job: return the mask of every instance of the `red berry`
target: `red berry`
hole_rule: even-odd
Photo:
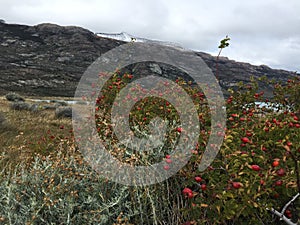
[[[183,224],[181,225],[191,225],[191,222],[189,221],[187,222],[186,222]]]
[[[193,191],[189,188],[184,188],[183,192],[182,190],[183,195],[189,198],[192,198],[193,196]]]
[[[251,137],[252,135],[252,133],[248,132],[246,132],[246,136]]]
[[[286,210],[285,213],[288,218],[291,218],[292,216],[292,214],[290,210]]]
[[[172,157],[170,155],[166,155],[165,157],[166,159],[170,159]]]
[[[218,133],[217,131],[217,135],[220,137],[223,137],[224,135],[224,133],[219,131]]]
[[[164,160],[167,162],[165,163],[172,163],[172,161],[173,160],[169,159]]]
[[[273,161],[272,166],[275,167],[279,166],[279,164],[280,164],[278,160],[274,160],[276,161]]]
[[[167,165],[165,165],[164,168],[164,170],[169,170],[171,168]]]
[[[283,183],[283,181],[281,180],[279,180],[275,182],[275,186],[281,186]]]
[[[282,168],[281,168],[277,170],[276,173],[278,176],[284,176],[285,174],[285,170]]]
[[[190,191],[187,195],[188,198],[193,198],[193,193],[190,193]]]
[[[204,192],[207,188],[206,184],[202,184],[201,187],[201,188]]]
[[[175,130],[180,133],[184,130],[180,127],[179,127]]]
[[[196,182],[201,182],[202,180],[202,178],[198,176],[197,176],[194,178]]]
[[[253,165],[251,166],[252,170],[256,171],[260,171],[260,166],[257,165]]]
[[[193,191],[189,188],[184,188],[182,192],[183,193],[185,194],[188,193]]]
[[[242,187],[242,184],[239,182],[233,182],[232,184],[233,188],[238,189]]]
[[[211,171],[215,169],[211,166],[208,166],[208,170]]]
[[[246,137],[244,137],[240,139],[243,141],[241,142],[246,143],[250,143],[250,140]]]

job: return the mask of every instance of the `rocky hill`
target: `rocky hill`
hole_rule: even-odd
[[[31,26],[12,24],[7,24],[2,21],[0,24],[0,94],[5,94],[10,91],[14,91],[24,95],[30,96],[34,95],[41,96],[73,96],[78,82],[83,73],[90,64],[102,54],[115,47],[125,43],[123,41],[100,37],[88,30],[79,27],[71,26],[64,27],[52,24],[42,24],[35,26]],[[234,86],[240,81],[248,82],[251,76],[259,77],[265,75],[270,79],[282,80],[286,80],[292,76],[300,76],[292,72],[281,70],[275,70],[263,65],[261,66],[254,66],[247,63],[237,62],[221,56],[218,62],[220,84],[224,90]],[[216,57],[210,55],[202,52],[196,52],[197,55],[202,58],[215,74],[216,61]],[[168,73],[168,76],[178,76],[180,71],[171,70],[164,65],[156,64],[154,72],[163,75]],[[153,64],[151,65],[142,65],[143,69],[150,69],[153,73]],[[270,92],[270,87],[264,87],[266,92]],[[133,73],[138,73],[138,70],[132,70]]]

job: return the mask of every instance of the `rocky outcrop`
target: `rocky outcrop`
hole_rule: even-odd
[[[14,91],[24,95],[57,96],[73,96],[77,84],[83,73],[90,64],[103,53],[121,44],[121,42],[104,39],[99,38],[91,32],[85,29],[77,27],[63,27],[51,24],[43,24],[35,26],[29,26],[0,23],[0,93],[4,94],[9,91]]]
[[[100,37],[93,33],[83,28],[71,26],[64,27],[52,24],[42,24],[35,26],[29,26],[13,24],[7,24],[3,22],[0,25],[0,94],[5,94],[12,91],[29,96],[35,95],[42,96],[73,96],[78,82],[80,78],[89,65],[102,54],[117,46],[126,43],[118,40]],[[249,82],[250,76],[259,77],[265,75],[270,79],[285,80],[297,75],[293,72],[272,69],[266,66],[254,66],[247,63],[237,62],[221,56],[218,62],[218,76],[221,85],[224,90],[235,86],[240,81]],[[156,63],[143,64],[132,66],[126,69],[132,73],[137,73],[150,71],[161,76],[168,77],[177,77],[181,73],[175,68]],[[200,52],[195,53],[202,58],[215,74],[216,71],[216,58],[208,54]],[[265,91],[269,91],[270,87],[264,87]]]

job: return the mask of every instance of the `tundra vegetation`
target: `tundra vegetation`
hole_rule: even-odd
[[[112,224],[116,225],[143,224],[224,224],[228,225],[239,224],[251,225],[264,224],[299,224],[300,196],[300,170],[299,166],[300,148],[300,79],[296,77],[290,79],[285,83],[268,81],[263,77],[259,80],[252,79],[250,83],[240,83],[237,88],[228,90],[229,95],[226,97],[227,125],[218,135],[225,137],[219,152],[212,164],[206,170],[199,172],[198,166],[209,139],[211,128],[211,116],[214,112],[214,107],[210,108],[204,93],[201,89],[180,78],[175,81],[179,85],[189,94],[197,110],[200,124],[200,135],[196,146],[192,149],[185,149],[191,152],[192,156],[186,165],[172,177],[160,183],[145,187],[120,185],[100,176],[90,166],[83,158],[76,144],[70,118],[56,115],[64,110],[70,115],[70,109],[39,105],[35,111],[28,107],[14,107],[13,104],[23,104],[24,98],[20,97],[21,101],[7,101],[16,97],[0,98],[0,224]],[[169,122],[162,148],[155,149],[148,154],[133,151],[125,145],[119,143],[113,132],[113,123],[110,116],[114,99],[120,90],[136,78],[132,75],[116,71],[110,78],[99,93],[95,92],[95,83],[91,88],[91,97],[97,94],[95,110],[95,120],[99,137],[106,145],[109,152],[119,161],[133,165],[147,165],[165,160],[164,170],[169,170],[177,159],[171,157],[174,144],[185,131],[180,125],[180,119],[175,105],[161,98],[149,97],[137,101],[130,113],[130,126],[136,136],[149,138],[151,134],[149,127],[160,130],[160,124],[149,126],[150,121],[158,116]],[[260,82],[265,82],[274,87],[273,98],[266,98],[263,92],[258,91]],[[137,84],[122,103],[123,104],[135,99],[145,90]],[[180,89],[168,90],[168,95],[180,96]],[[168,86],[169,82],[159,84]],[[156,93],[157,96],[167,93]]]

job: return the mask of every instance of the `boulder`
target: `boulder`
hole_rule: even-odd
[[[18,94],[13,92],[9,92],[9,93],[5,95],[5,98],[9,101],[13,102],[17,102],[21,101],[24,102],[25,100],[23,97]]]
[[[55,116],[58,118],[72,118],[72,107],[68,107],[62,106],[57,108],[56,107]]]
[[[6,122],[6,118],[3,112],[0,112],[0,126]]]
[[[31,110],[31,106],[32,108],[31,104],[20,101],[18,102],[13,102],[10,104],[10,108],[14,110],[20,110],[18,111],[23,110],[29,110],[27,111]]]

